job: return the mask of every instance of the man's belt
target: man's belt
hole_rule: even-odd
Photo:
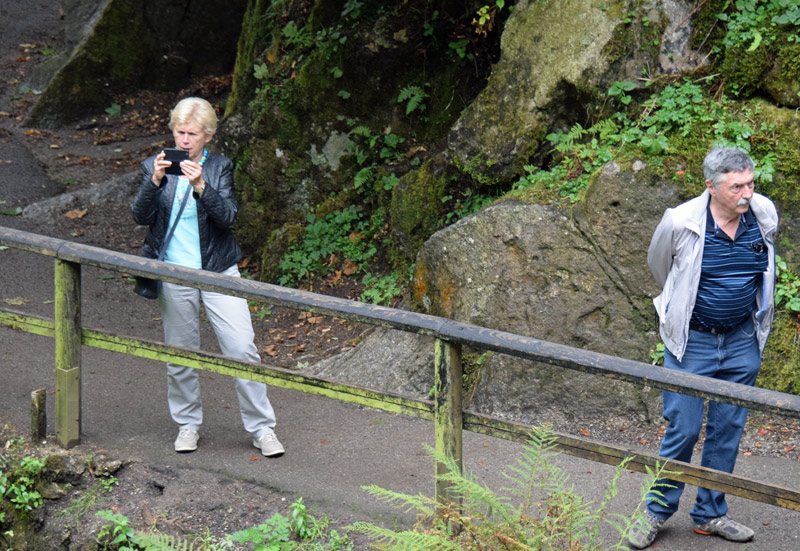
[[[692,330],[710,333],[716,335],[721,335],[729,333],[736,329],[744,323],[744,319],[743,321],[735,325],[730,326],[718,327],[710,327],[694,322],[689,322],[689,328]]]

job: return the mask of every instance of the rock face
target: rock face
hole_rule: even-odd
[[[696,65],[695,56],[688,47],[688,7],[677,1],[639,3],[623,2],[598,2],[591,0],[565,0],[558,2],[518,2],[504,29],[501,60],[494,68],[488,84],[476,100],[472,102],[451,131],[448,139],[449,151],[458,166],[479,181],[506,181],[523,172],[522,168],[536,153],[546,133],[560,126],[570,127],[574,122],[585,122],[602,102],[602,97],[614,81],[637,81],[645,67],[659,74],[673,73]],[[634,19],[623,17],[632,9],[645,10]]]
[[[206,0],[196,2],[181,0],[166,2],[162,0],[145,4],[131,0],[72,0],[64,3],[67,46],[76,45],[62,66],[50,68],[55,72],[46,89],[25,120],[28,126],[53,127],[72,122],[88,112],[100,112],[111,104],[115,93],[140,89],[178,90],[188,85],[191,79],[198,76],[226,74],[233,65],[245,1],[239,0],[223,3]],[[41,84],[47,80],[44,74],[36,78]]]
[[[641,162],[624,169],[611,162],[597,177],[583,202],[572,213],[556,207],[508,200],[493,205],[438,232],[425,243],[417,257],[415,277],[415,297],[434,315],[644,362],[657,339],[649,297],[658,293],[646,266],[647,245],[664,209],[679,202],[674,185],[660,183]],[[470,406],[473,410],[530,423],[545,421],[561,423],[598,419],[631,421],[653,417],[654,396],[628,384],[496,354],[482,362]],[[426,339],[398,335],[393,331],[377,331],[349,355],[319,363],[314,372],[376,388],[425,397],[432,383],[432,344]]]

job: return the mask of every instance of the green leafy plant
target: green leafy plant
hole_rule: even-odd
[[[350,273],[356,273],[362,265],[374,256],[378,250],[373,238],[384,229],[384,213],[380,208],[368,218],[362,208],[355,205],[350,206],[333,212],[320,219],[313,213],[309,213],[302,237],[292,245],[279,264],[282,275],[278,278],[281,285],[295,284],[307,277],[322,275],[329,269],[344,261],[350,267]]]
[[[102,527],[98,532],[97,538],[103,549],[114,549],[120,551],[135,551],[132,540],[135,535],[135,531],[129,524],[129,520],[123,515],[110,510],[103,510],[96,513],[97,516],[109,522]]]
[[[285,39],[287,44],[291,46],[310,47],[313,43],[314,37],[309,26],[298,27],[295,21],[289,21],[282,30],[282,34]]]
[[[651,349],[649,354],[651,361],[651,365],[663,365],[664,359],[665,347],[664,343],[660,342],[655,345],[654,349]]]
[[[25,456],[21,460],[17,469],[7,474],[0,470],[0,498],[8,500],[19,512],[26,513],[34,510],[44,502],[40,493],[34,489],[39,474],[44,466],[44,461],[39,458],[31,456]]]
[[[599,549],[604,547],[599,534],[603,523],[611,524],[619,533],[619,539],[611,548],[626,549],[625,539],[643,504],[650,499],[660,500],[659,488],[665,484],[658,479],[669,473],[662,469],[648,470],[640,503],[632,518],[607,512],[608,505],[618,492],[618,482],[631,458],[624,460],[618,467],[599,505],[595,508],[581,496],[575,494],[568,476],[554,463],[556,438],[548,427],[535,428],[521,456],[505,475],[513,484],[503,496],[476,481],[470,473],[463,473],[456,463],[428,448],[434,459],[446,466],[445,473],[437,475],[437,479],[447,484],[452,495],[457,496],[459,503],[437,503],[436,499],[420,495],[406,495],[374,486],[364,487],[369,493],[381,500],[407,510],[416,510],[419,520],[413,529],[399,531],[365,522],[356,522],[351,528],[379,542],[381,548],[394,551],[404,550],[517,549],[556,550]]]
[[[361,295],[361,301],[377,304],[388,305],[392,299],[402,293],[402,288],[399,282],[399,276],[394,272],[385,276],[379,277],[369,273],[365,274],[362,282],[365,287]]]
[[[111,476],[113,477],[104,478],[99,481],[101,486],[105,492],[110,493],[114,487],[118,485],[118,478]]]
[[[775,298],[775,306],[794,313],[800,313],[800,278],[797,274],[790,270],[785,260],[776,254],[776,275]]]
[[[291,525],[289,520],[283,515],[277,513],[269,519],[257,526],[238,531],[228,537],[230,541],[238,543],[254,543],[253,551],[286,551],[292,548],[289,544],[291,535]]]
[[[116,103],[112,103],[111,106],[105,109],[106,114],[111,118],[119,118],[121,115],[121,106]]]
[[[626,105],[630,104],[632,97],[626,93],[636,89],[637,87],[635,83],[630,81],[615,81],[608,91],[608,97],[617,97],[622,104]]]
[[[423,101],[430,96],[420,86],[406,86],[401,91],[397,98],[397,102],[400,103],[406,102],[406,109],[405,114],[408,115],[419,109],[420,111],[424,111],[426,107]]]

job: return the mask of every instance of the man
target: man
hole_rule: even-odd
[[[660,335],[665,344],[664,367],[752,386],[755,382],[774,313],[775,254],[774,240],[778,219],[775,207],[769,199],[754,192],[754,163],[748,154],[736,148],[717,148],[708,153],[703,164],[706,189],[703,194],[666,212],[656,229],[648,251],[648,264],[662,291],[654,300],[660,323]],[[747,415],[747,408],[709,401],[701,466],[732,473]],[[663,457],[689,463],[703,423],[704,399],[663,391],[663,415],[669,422],[659,453]],[[699,487],[696,502],[690,514],[697,534],[718,535],[730,541],[744,542],[753,538],[754,531],[729,517],[724,493]],[[648,501],[644,516],[635,522],[628,536],[630,545],[638,549],[649,547],[666,519],[676,512],[684,484],[672,481],[662,481],[670,485],[657,488],[664,496]]]

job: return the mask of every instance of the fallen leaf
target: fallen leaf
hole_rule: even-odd
[[[272,345],[268,345],[264,350],[264,352],[270,356],[277,356],[278,354],[279,353],[275,350],[275,346],[273,343]]]
[[[10,209],[8,209],[0,210],[0,214],[2,215],[15,216],[20,215],[22,212],[23,208],[18,206]]]
[[[746,456],[752,456],[752,453],[750,452],[744,452],[743,455]]]
[[[302,344],[300,344],[294,347],[293,352],[294,353],[299,353],[305,351],[306,347],[306,344],[304,343]]]
[[[758,429],[757,434],[763,436],[769,433],[769,429],[764,427]]]
[[[580,432],[580,434],[584,436],[588,436],[590,435],[590,431],[586,429],[581,429]]]
[[[251,456],[250,460],[251,462],[255,461],[258,461],[260,458],[258,456],[254,455],[255,456]]]
[[[788,447],[784,448],[784,453],[788,453],[794,450],[795,448],[794,444],[793,446]]]
[[[52,144],[48,147],[50,147],[50,149],[60,149],[60,145],[56,144]]]
[[[324,317],[320,315],[320,316],[309,317],[306,321],[310,324],[317,324],[322,322],[324,318]]]
[[[23,297],[15,297],[11,298],[6,298],[1,301],[5,303],[14,306],[18,306],[23,305],[31,301],[30,299]]]
[[[297,337],[297,332],[295,332],[288,335],[287,334],[287,339],[293,339]]]
[[[347,261],[344,266],[343,269],[343,273],[348,276],[353,274],[354,273],[358,270],[358,266],[354,263],[351,261]]]
[[[480,466],[485,466],[485,462],[478,462],[477,464]]]
[[[88,213],[88,209],[79,210],[81,209],[75,209],[70,211],[65,214],[65,217],[69,219],[78,219],[82,218]]]
[[[640,439],[639,443],[643,445],[647,444],[649,442],[645,439]]]
[[[762,521],[762,525],[767,526],[769,526],[771,523],[768,521]]]
[[[4,111],[0,111],[0,116],[9,117],[13,116],[11,115],[13,114]]]
[[[758,448],[762,447],[762,445],[759,441],[759,443],[757,443],[754,445]]]

